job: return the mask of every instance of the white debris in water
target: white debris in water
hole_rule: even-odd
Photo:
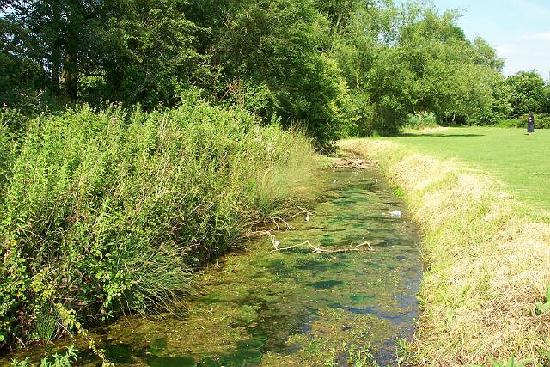
[[[402,212],[398,210],[394,210],[396,211],[390,211],[389,213],[392,218],[401,218],[402,216]]]
[[[310,220],[309,212],[308,214],[307,212],[305,219],[306,222],[309,222]]]

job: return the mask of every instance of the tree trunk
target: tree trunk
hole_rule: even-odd
[[[67,37],[66,50],[64,60],[63,75],[62,73],[63,88],[66,96],[72,101],[76,101],[77,97],[78,87],[78,70],[77,47],[77,38],[75,32],[68,32]]]
[[[55,95],[59,95],[60,91],[59,85],[60,81],[61,54],[60,44],[56,41],[53,45],[52,49],[51,72],[51,84],[52,90]]]
[[[51,45],[52,49],[51,50],[52,54],[51,65],[51,86],[52,90],[55,95],[60,95],[60,80],[61,58],[61,47],[60,36],[58,33],[55,38]],[[55,3],[52,6],[52,19],[53,27],[59,28],[61,23],[61,13],[60,9],[59,4]]]

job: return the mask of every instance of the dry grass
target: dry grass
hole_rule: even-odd
[[[410,209],[424,233],[422,251],[425,264],[425,272],[420,294],[422,308],[416,340],[413,346],[415,360],[421,365],[442,366],[458,366],[474,364],[487,365],[492,359],[505,360],[513,356],[518,360],[530,360],[526,365],[541,366],[550,364],[545,354],[550,352],[550,315],[535,315],[535,302],[543,300],[546,288],[550,283],[550,216],[546,213],[531,213],[527,207],[504,192],[500,183],[478,171],[473,171],[455,161],[441,161],[432,157],[416,154],[393,142],[357,139],[340,142],[341,148],[377,161],[391,181],[402,189]]]

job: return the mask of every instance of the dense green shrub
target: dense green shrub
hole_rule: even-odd
[[[420,129],[436,127],[438,126],[437,119],[434,113],[424,112],[409,114],[407,118],[407,123],[405,124],[405,128],[414,129]]]
[[[290,181],[282,182],[275,178],[282,169],[301,170],[300,177],[307,177],[312,151],[308,140],[274,126],[261,129],[254,118],[244,111],[215,108],[201,102],[187,102],[177,109],[147,113],[136,111],[129,113],[117,108],[97,113],[88,108],[68,111],[58,116],[40,117],[30,122],[18,155],[13,161],[0,208],[0,239],[2,246],[0,277],[0,335],[7,340],[32,335],[46,338],[55,336],[58,324],[50,320],[64,321],[66,310],[73,310],[78,322],[108,318],[122,309],[146,310],[161,307],[176,294],[187,289],[189,269],[226,251],[248,225],[276,209],[288,197]],[[8,154],[4,141],[0,140],[2,154]]]
[[[11,139],[11,134],[7,126],[0,121],[0,203],[4,197],[3,193],[3,189],[9,175],[11,165],[13,158],[13,151]]]
[[[502,127],[510,127],[523,128],[527,128],[528,115],[524,115],[517,118],[507,119],[501,121],[498,125]],[[550,129],[550,114],[546,113],[539,114],[535,114],[535,129]]]

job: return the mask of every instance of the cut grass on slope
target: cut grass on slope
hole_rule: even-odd
[[[531,136],[526,135],[525,130],[509,128],[479,127],[470,127],[466,128],[442,128],[412,133],[399,137],[380,139],[394,141],[417,152],[433,155],[442,159],[458,159],[467,163],[470,167],[480,169],[506,184],[506,190],[519,199],[533,206],[544,209],[550,209],[550,130],[538,130]]]
[[[425,270],[419,297],[422,309],[416,340],[412,346],[414,364],[430,366],[467,366],[471,364],[489,365],[492,360],[507,360],[512,356],[530,366],[549,365],[550,338],[550,313],[539,314],[536,303],[546,301],[546,289],[550,281],[550,223],[548,216],[535,214],[524,205],[503,191],[503,185],[488,175],[452,160],[442,160],[423,154],[413,153],[410,146],[386,140],[357,139],[340,142],[341,148],[377,161],[390,180],[402,189],[412,216],[423,231],[422,251]],[[449,150],[458,149],[449,143]]]

